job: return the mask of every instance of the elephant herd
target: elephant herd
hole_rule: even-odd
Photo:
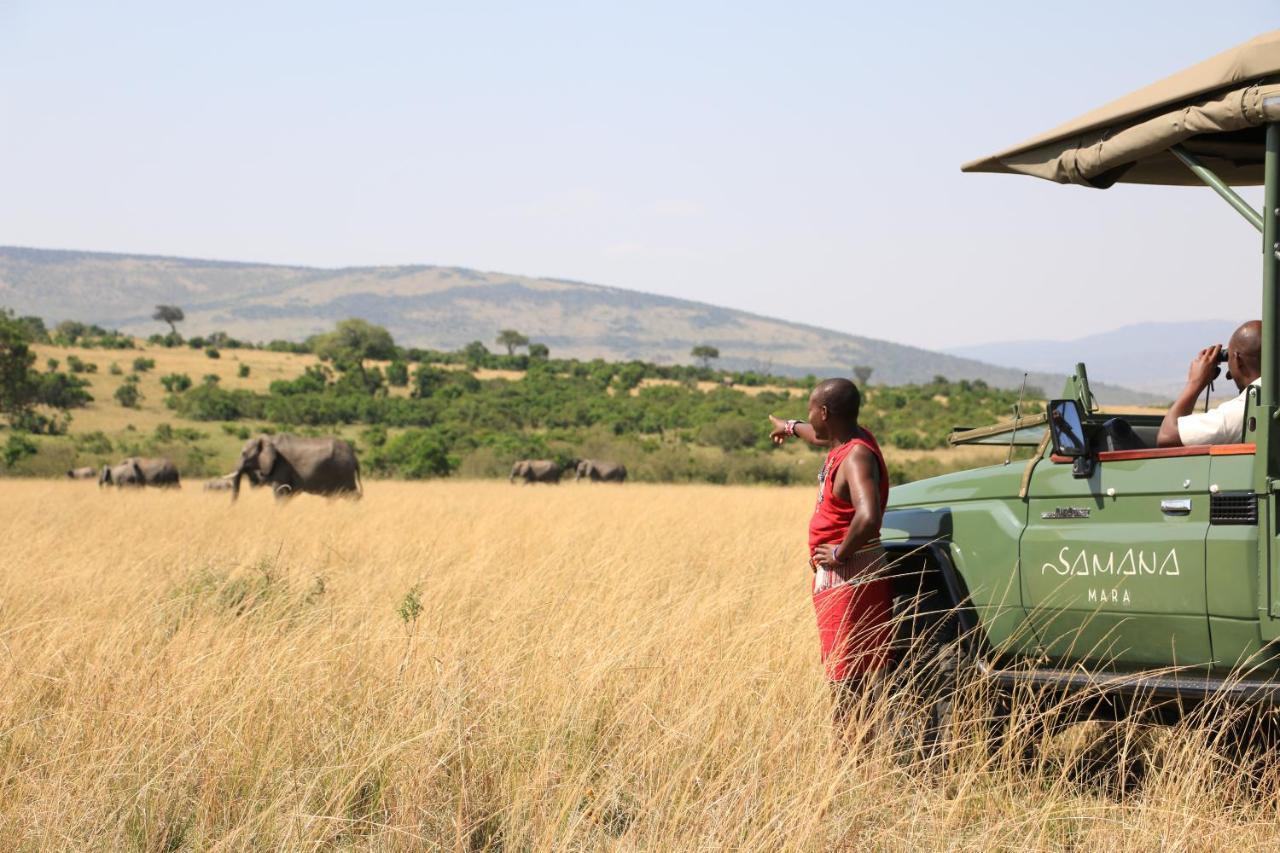
[[[238,497],[241,479],[247,476],[252,487],[269,486],[276,497],[282,499],[301,493],[331,496],[338,495],[362,497],[362,482],[354,449],[348,441],[330,437],[301,437],[285,434],[256,436],[244,445],[234,472],[205,482],[206,491],[231,491],[233,500]],[[92,468],[76,468],[67,472],[68,478],[87,479],[97,476],[99,486],[180,488],[180,475],[175,465],[166,458],[130,457],[115,465],[104,465],[99,473]]]
[[[626,467],[619,463],[601,460],[584,459],[571,461],[565,467],[552,460],[520,460],[513,465],[508,480],[512,483],[521,480],[527,483],[549,483],[558,484],[569,470],[573,470],[575,482],[586,478],[593,482],[625,482],[627,475]]]
[[[243,446],[238,463],[231,473],[204,483],[205,491],[230,491],[234,501],[238,497],[242,478],[247,477],[252,487],[268,486],[277,498],[285,499],[301,493],[329,496],[362,497],[363,491],[358,461],[352,444],[342,439],[330,437],[302,437],[286,434],[269,435],[264,434],[251,439]],[[104,465],[100,471],[93,468],[78,468],[67,471],[67,476],[74,479],[90,479],[96,476],[100,487],[135,488],[147,487],[180,488],[180,472],[171,460],[155,457],[129,457],[114,465]],[[626,467],[616,462],[590,459],[574,459],[566,467],[553,460],[521,460],[512,467],[509,479],[512,484],[518,479],[528,483],[558,483],[572,469],[575,481],[585,479],[595,482],[625,482],[627,475]]]

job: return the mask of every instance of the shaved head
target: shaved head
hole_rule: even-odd
[[[1242,389],[1261,375],[1262,323],[1257,320],[1251,320],[1238,327],[1232,335],[1227,347],[1229,353],[1228,364],[1231,376]]]
[[[826,406],[831,416],[847,424],[856,425],[860,409],[861,395],[853,381],[842,378],[826,379],[816,387],[811,396],[811,400],[822,406]]]
[[[1256,319],[1244,323],[1236,329],[1232,335],[1228,345],[1229,349],[1238,352],[1243,360],[1247,363],[1256,366],[1260,364],[1260,360],[1262,344],[1262,323]]]

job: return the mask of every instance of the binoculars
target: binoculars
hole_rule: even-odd
[[[1229,353],[1226,346],[1221,346],[1218,354],[1217,359],[1218,363],[1226,363],[1229,357]]]

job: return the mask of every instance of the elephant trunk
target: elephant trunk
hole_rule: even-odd
[[[236,469],[233,475],[231,475],[232,487],[232,501],[235,502],[238,498],[240,487],[241,478],[245,472],[245,466],[241,463]]]

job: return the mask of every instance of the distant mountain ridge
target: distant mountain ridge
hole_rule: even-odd
[[[690,348],[698,343],[718,347],[724,368],[765,370],[788,375],[848,375],[855,364],[873,367],[872,381],[890,384],[925,382],[940,374],[951,379],[980,379],[998,387],[1015,388],[1023,382],[1023,371],[981,361],[775,319],[698,302],[579,282],[425,265],[332,269],[170,257],[9,247],[0,247],[0,305],[50,320],[77,319],[144,335],[165,330],[150,317],[155,304],[177,304],[188,318],[179,328],[188,336],[220,330],[248,340],[299,339],[330,328],[336,320],[356,316],[386,326],[402,345],[452,349],[478,339],[490,346],[499,329],[515,328],[564,357],[648,360],[659,363],[688,362]],[[1074,361],[1032,373],[1027,382],[1053,395]],[[1153,402],[1153,397],[1121,388],[1097,388],[1105,402]]]
[[[1215,319],[1177,322],[1150,322],[1127,325],[1114,330],[1065,341],[1008,341],[947,349],[951,355],[1034,371],[1042,371],[1056,365],[1085,361],[1091,379],[1124,386],[1171,400],[1185,384],[1188,367],[1193,357],[1201,348],[1217,343],[1225,345],[1240,321]],[[1219,396],[1230,383],[1224,380],[1216,384]]]

